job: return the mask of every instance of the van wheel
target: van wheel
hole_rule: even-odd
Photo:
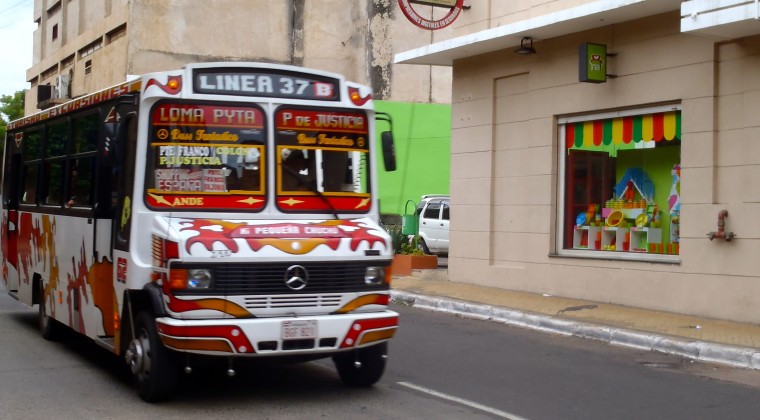
[[[346,352],[333,356],[333,360],[342,381],[347,385],[355,387],[369,387],[376,383],[383,375],[387,356],[387,342],[373,346]]]
[[[428,255],[431,254],[429,249],[425,241],[422,237],[419,237],[418,240],[417,244],[417,248],[424,253]]]
[[[62,326],[53,318],[49,314],[46,306],[47,300],[45,295],[43,282],[41,280],[38,282],[39,286],[38,322],[39,329],[42,337],[47,340],[53,341],[57,340],[60,336]]]
[[[154,318],[147,313],[140,312],[135,323],[135,337],[133,337],[125,354],[126,361],[129,366],[135,380],[138,394],[142,399],[148,402],[156,402],[168,399],[172,394],[177,384],[179,374],[178,363],[173,353],[162,344],[158,336]]]

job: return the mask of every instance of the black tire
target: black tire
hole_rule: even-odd
[[[41,280],[38,282],[39,286],[38,322],[38,326],[42,337],[47,340],[51,341],[55,341],[59,339],[61,334],[62,325],[49,315],[47,308],[47,300],[45,295],[43,282]]]
[[[177,359],[173,353],[162,344],[158,335],[154,318],[147,313],[141,311],[136,318],[134,332],[135,336],[130,342],[125,357],[135,381],[138,394],[145,402],[157,402],[165,400],[171,397],[177,385],[179,373]]]
[[[333,356],[333,361],[336,367],[340,377],[345,384],[354,387],[368,387],[373,385],[382,377],[386,363],[387,347],[387,343],[383,343],[377,345],[343,353]],[[355,366],[357,361],[361,363],[360,367]]]
[[[418,240],[417,244],[417,248],[423,252],[425,253],[423,254],[429,255],[431,254],[429,249],[425,241],[422,237],[419,237]]]

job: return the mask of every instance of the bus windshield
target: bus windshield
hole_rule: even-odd
[[[281,106],[274,112],[274,145],[267,146],[266,115],[262,108],[252,105],[170,102],[164,101],[152,106],[146,178],[146,202],[151,208],[191,209],[246,210],[261,211],[267,202],[266,150],[273,150],[274,169],[270,174],[274,180],[277,207],[281,212],[366,213],[371,208],[369,173],[369,124],[366,112],[342,109]]]
[[[262,210],[265,204],[265,120],[263,111],[255,105],[228,105],[196,103],[158,102],[151,111],[146,179],[146,203],[153,208],[195,209]]]

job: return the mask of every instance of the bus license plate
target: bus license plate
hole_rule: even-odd
[[[317,320],[296,320],[294,321],[283,321],[282,326],[282,339],[286,340],[293,339],[312,339],[317,337]]]

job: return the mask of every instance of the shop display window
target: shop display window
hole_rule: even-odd
[[[666,254],[679,255],[680,182],[681,112],[671,107],[647,112],[610,114],[560,120],[562,190],[560,211],[561,249],[582,252],[594,251],[596,255]]]

